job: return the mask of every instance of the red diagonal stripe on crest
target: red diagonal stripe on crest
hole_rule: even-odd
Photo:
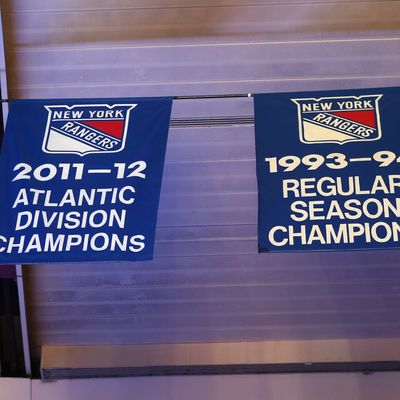
[[[93,121],[82,121],[83,124],[103,132],[107,134],[115,137],[121,140],[124,127],[124,121],[122,120],[95,120]]]
[[[333,112],[332,114],[336,116],[340,117],[369,126],[369,127],[376,128],[376,124],[375,111],[373,110],[368,110],[364,111],[345,111]]]

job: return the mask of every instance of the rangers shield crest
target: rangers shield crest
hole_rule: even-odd
[[[297,106],[298,110],[299,136],[301,142],[306,144],[323,143],[332,143],[343,144],[356,141],[372,141],[381,139],[381,129],[379,109],[379,101],[382,95],[366,95],[362,96],[347,96],[312,98],[303,98],[291,99]]]
[[[135,108],[138,104],[82,104],[73,106],[61,105],[53,105],[45,106],[48,112],[48,116],[46,128],[43,141],[42,150],[47,153],[68,154],[76,154],[82,156],[93,153],[114,153],[124,150],[128,126],[131,110]]]

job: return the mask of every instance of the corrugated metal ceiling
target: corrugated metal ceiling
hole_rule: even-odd
[[[247,123],[252,116],[252,99],[181,100],[174,102],[174,119],[222,117],[245,117],[242,123],[229,126],[171,128],[160,204],[155,261],[122,265],[120,263],[25,266],[32,348],[36,350],[41,344],[68,343],[155,343],[271,339],[383,337],[399,337],[400,274],[397,252],[369,252],[297,254],[257,254],[256,231],[256,188],[253,126]],[[199,0],[195,1],[129,0],[9,0],[4,2],[8,69],[10,96],[30,98],[219,94],[400,85],[400,1],[289,1]]]

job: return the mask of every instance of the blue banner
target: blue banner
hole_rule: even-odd
[[[255,95],[255,129],[259,208],[258,215],[258,235],[259,251],[298,251],[395,248],[399,247],[400,224],[400,134],[398,121],[400,97],[400,88],[379,88],[373,89],[265,94]]]
[[[0,159],[0,203],[2,211],[0,218],[0,263],[21,263],[95,261],[131,261],[151,259],[153,254],[156,220],[172,102],[172,98],[68,100],[17,100],[10,103],[9,114]]]

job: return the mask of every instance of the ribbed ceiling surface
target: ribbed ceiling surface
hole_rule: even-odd
[[[252,98],[232,99],[176,100],[172,115],[176,122],[170,132],[160,206],[155,257],[154,261],[130,264],[115,263],[24,266],[32,348],[37,355],[39,345],[61,343],[152,343],[265,339],[395,337],[400,335],[400,272],[397,251],[297,254],[257,254],[256,227],[257,209]],[[400,85],[400,1],[309,1],[179,0],[4,0],[8,73],[10,97],[28,98],[145,96],[244,93]]]

